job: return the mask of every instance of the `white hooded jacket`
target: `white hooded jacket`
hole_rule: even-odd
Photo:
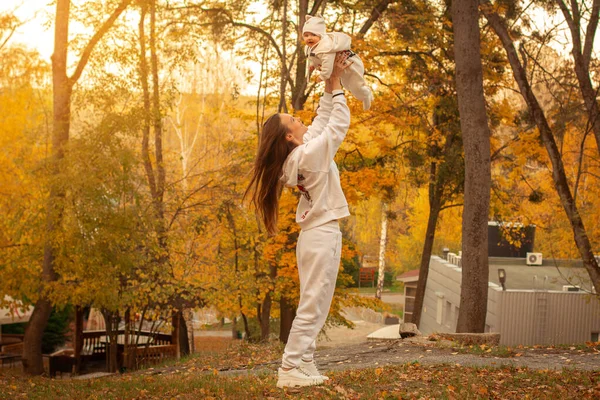
[[[296,222],[300,225],[301,229],[306,230],[350,215],[347,202],[341,187],[338,169],[333,158],[345,137],[350,125],[350,112],[346,104],[346,100],[341,90],[337,90],[330,94],[324,94],[321,98],[315,119],[304,135],[303,144],[296,147],[288,156],[283,166],[283,173],[281,179],[287,187],[297,187],[302,195],[299,202],[296,214]]]

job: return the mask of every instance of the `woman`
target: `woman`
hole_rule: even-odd
[[[316,116],[311,126],[307,127],[298,119],[288,114],[274,114],[263,125],[252,177],[247,193],[253,191],[252,200],[270,235],[276,233],[279,198],[282,186],[297,187],[302,193],[295,218],[301,229],[297,244],[296,252],[300,282],[300,301],[278,373],[277,387],[318,385],[329,379],[319,373],[313,358],[317,336],[324,324],[331,304],[339,267],[342,240],[338,220],[349,215],[348,205],[341,188],[338,169],[333,159],[349,128],[350,116],[340,81],[341,72],[350,64],[346,62],[347,56],[340,53],[336,56],[334,68],[330,78],[325,81],[325,92],[320,101]]]

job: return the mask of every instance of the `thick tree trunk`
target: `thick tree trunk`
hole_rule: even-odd
[[[454,51],[456,67],[456,84],[465,158],[465,178],[464,205],[462,229],[462,278],[460,305],[457,327],[457,332],[484,332],[487,309],[488,285],[489,270],[487,232],[491,184],[490,135],[487,119],[483,89],[483,78],[480,49],[480,36],[478,18],[478,0],[453,0],[452,5],[452,16],[454,36]]]
[[[185,315],[182,310],[178,311],[179,329],[179,341],[180,355],[185,356],[190,354],[190,343],[189,339],[187,326],[185,318]]]
[[[482,10],[492,28],[499,37],[508,56],[515,80],[540,133],[541,138],[552,164],[552,176],[553,182],[573,231],[575,243],[581,255],[584,267],[588,273],[597,293],[600,293],[600,268],[594,256],[589,238],[576,204],[573,198],[560,153],[549,124],[541,107],[528,81],[526,72],[520,61],[505,24],[500,17],[496,14],[488,1],[483,1]]]
[[[24,370],[27,374],[34,375],[40,375],[44,372],[42,354],[41,350],[42,344],[42,336],[52,310],[52,304],[47,299],[39,299],[36,303],[33,312],[25,330],[23,354],[22,362]]]
[[[380,243],[379,250],[378,280],[377,283],[376,293],[375,297],[381,300],[383,289],[385,274],[385,257],[387,241],[388,210],[388,202],[382,202],[381,221]]]

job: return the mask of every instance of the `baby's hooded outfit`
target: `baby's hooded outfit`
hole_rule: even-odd
[[[351,37],[341,32],[326,32],[325,22],[323,18],[319,16],[307,16],[303,29],[303,33],[309,32],[319,36],[320,40],[315,46],[311,48],[307,46],[308,74],[314,69],[320,66],[319,75],[323,81],[329,78],[333,70],[336,53],[346,51],[349,53],[348,61],[352,64],[344,70],[341,76],[341,81],[343,86],[350,91],[353,96],[363,103],[363,110],[369,110],[373,98],[373,94],[364,79],[364,65],[361,59],[355,53],[350,50],[351,44]]]

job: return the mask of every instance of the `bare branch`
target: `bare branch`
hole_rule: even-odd
[[[368,31],[371,27],[381,16],[387,9],[389,5],[395,2],[397,0],[383,0],[377,4],[373,10],[372,9],[371,15],[363,25],[357,35],[358,38],[362,38]]]
[[[600,0],[594,0],[593,2],[591,14],[586,30],[586,34],[584,47],[583,52],[583,60],[586,68],[589,68],[594,41],[595,34],[597,29],[600,15]]]
[[[95,46],[109,29],[111,28],[116,20],[132,1],[133,0],[123,0],[101,27],[93,36],[85,48],[82,54],[73,76],[68,79],[71,86],[79,79],[88,61]]]

